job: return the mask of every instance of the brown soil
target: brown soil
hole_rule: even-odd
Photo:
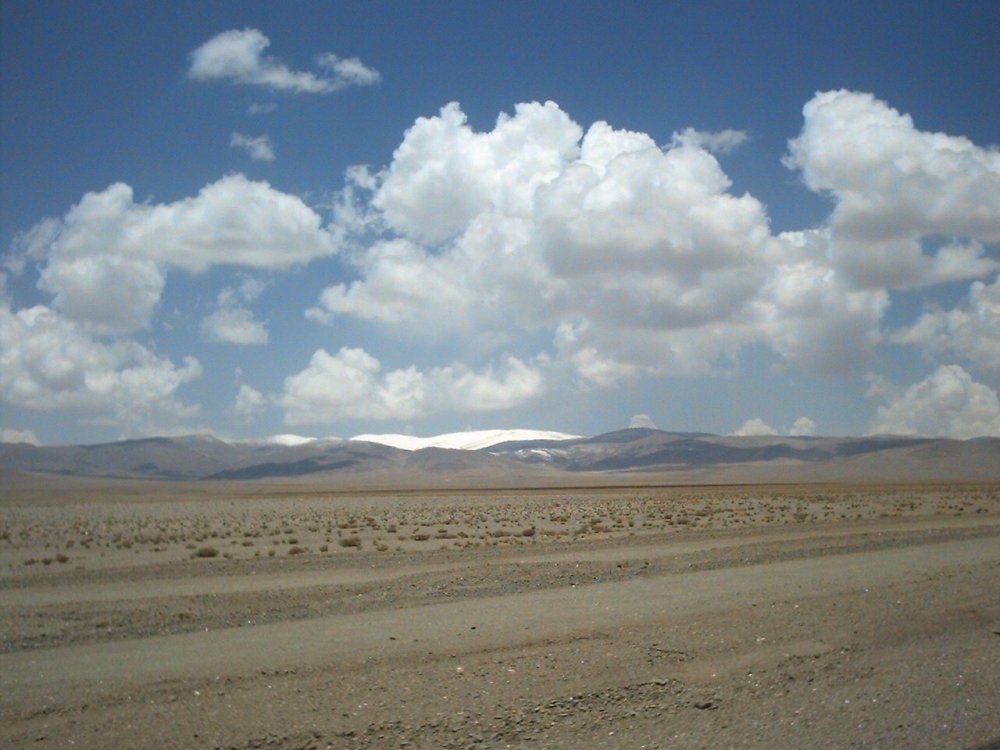
[[[822,486],[329,494],[260,485],[161,485],[135,496],[127,485],[108,484],[78,496],[5,493],[0,509],[0,746],[16,748],[774,748],[779,747],[1000,748],[1000,489],[996,486]]]

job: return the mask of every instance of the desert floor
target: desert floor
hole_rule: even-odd
[[[494,491],[333,492],[309,485],[26,481],[23,477],[0,495],[0,746],[17,748],[1000,748],[1000,486],[858,486],[630,487]]]

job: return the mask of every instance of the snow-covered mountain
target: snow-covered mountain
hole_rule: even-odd
[[[410,451],[414,451],[429,448],[441,448],[457,450],[481,450],[507,442],[578,440],[581,436],[558,432],[526,429],[496,429],[492,430],[467,431],[424,438],[398,434],[365,434],[352,437],[352,441],[376,443]]]
[[[348,441],[373,443],[408,451],[416,451],[428,448],[439,448],[457,450],[481,450],[509,442],[559,441],[578,440],[584,436],[552,431],[525,429],[494,429],[451,433],[427,437],[398,434],[364,434],[351,437]],[[309,437],[292,434],[279,434],[261,438],[239,439],[227,439],[223,441],[232,445],[294,447],[314,443],[333,443],[344,442],[341,438],[334,437],[322,438]]]

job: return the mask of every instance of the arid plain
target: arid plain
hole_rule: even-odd
[[[642,484],[508,489],[332,489],[317,479],[280,482],[149,482],[9,475],[0,500],[0,745],[29,748],[652,748],[799,747],[1000,748],[1000,484],[857,484],[666,486],[647,474]]]

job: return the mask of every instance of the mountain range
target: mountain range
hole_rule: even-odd
[[[208,436],[162,437],[81,446],[38,446],[26,444],[0,444],[0,479],[28,473],[83,477],[185,480],[295,480],[304,478],[340,486],[550,486],[595,483],[713,483],[850,481],[1000,481],[1000,438],[981,438],[964,441],[900,436],[834,437],[728,436],[632,428],[589,437],[525,430],[468,432],[421,439],[397,435],[366,435],[348,440],[315,440],[286,435],[263,440],[227,441]]]

